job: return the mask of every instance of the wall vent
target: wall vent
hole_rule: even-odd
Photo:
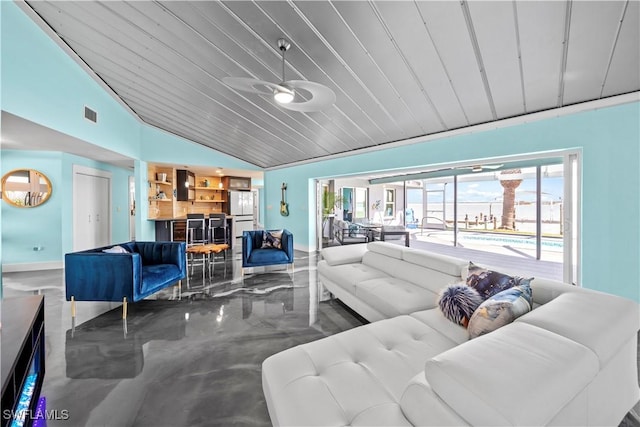
[[[92,122],[97,123],[97,112],[85,106],[84,109],[84,118]]]

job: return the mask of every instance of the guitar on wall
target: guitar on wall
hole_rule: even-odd
[[[285,192],[287,188],[287,184],[283,183],[281,188],[282,194],[282,199],[280,205],[280,214],[283,216],[287,216],[289,215],[288,204],[285,200]]]

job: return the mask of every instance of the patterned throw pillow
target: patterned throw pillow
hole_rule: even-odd
[[[445,317],[453,322],[466,328],[472,315],[478,307],[484,300],[475,289],[463,283],[450,285],[441,291],[438,301],[438,306]]]
[[[469,320],[468,329],[470,339],[486,334],[512,322],[517,318],[530,311],[532,307],[532,291],[528,280],[526,283],[510,288],[496,294],[485,301],[477,308]]]
[[[467,285],[475,288],[482,297],[485,300],[498,293],[518,285],[527,284],[533,279],[526,279],[516,276],[511,276],[484,268],[476,265],[471,262],[469,264],[469,271],[467,279]]]
[[[281,242],[282,238],[283,230],[276,230],[266,231],[266,229],[263,233],[263,242],[261,248],[271,248],[282,249],[282,244]]]

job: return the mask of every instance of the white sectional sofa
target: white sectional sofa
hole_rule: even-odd
[[[435,307],[438,292],[449,284],[459,282],[467,277],[469,261],[383,242],[371,242],[367,244],[333,247],[322,252],[323,260],[318,263],[319,278],[325,288],[359,314],[371,322]]]
[[[373,323],[323,339],[289,349],[268,358],[263,363],[263,388],[272,422],[277,426],[318,426],[501,425],[567,425],[586,426],[617,425],[640,397],[636,358],[640,313],[638,303],[626,299],[549,280],[533,279],[532,284],[534,309],[511,323],[485,335],[469,340],[467,330],[445,318],[436,306],[438,290],[464,278],[468,262],[386,243],[373,243],[325,249],[318,269],[321,282],[338,297]]]

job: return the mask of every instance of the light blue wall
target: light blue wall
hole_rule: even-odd
[[[151,240],[155,238],[154,223],[147,220],[147,162],[153,162],[222,167],[228,169],[260,169],[255,166],[144,124],[116,101],[73,60],[13,2],[1,1],[1,81],[1,101],[2,109],[18,116],[129,157],[135,160],[136,202],[138,213],[136,217],[136,240]],[[114,206],[112,230],[114,243],[128,239],[127,198],[126,185],[127,173],[117,172],[113,177],[114,195],[112,200]],[[101,169],[111,169],[106,165],[98,165],[90,160],[59,153],[48,160],[51,164],[47,168],[57,170],[62,180],[62,187],[71,188],[72,164],[76,163]],[[63,240],[58,249],[65,252],[72,247],[72,225],[69,221],[72,208],[72,199],[68,197],[51,204],[59,209],[64,220],[54,227],[62,229]],[[5,254],[16,254],[2,258],[2,262],[26,260],[26,255],[10,246],[5,246]],[[86,121],[83,116],[85,104],[98,112],[98,124]],[[14,223],[21,217],[12,217],[5,220]],[[61,259],[56,255],[51,251],[51,259]]]
[[[61,262],[64,254],[73,250],[73,223],[72,170],[74,164],[110,172],[112,189],[111,200],[112,233],[110,238],[113,243],[128,241],[129,230],[128,213],[128,177],[132,175],[131,171],[77,156],[58,152],[3,150],[0,169],[2,175],[13,169],[35,169],[45,174],[52,183],[52,196],[46,203],[35,208],[18,208],[6,203],[1,203],[2,220],[1,224],[3,253],[2,264],[13,264],[49,262]],[[43,246],[43,251],[33,251],[34,246]]]
[[[476,133],[451,137],[384,150],[271,171],[265,173],[266,226],[270,228],[288,228],[294,233],[296,244],[312,247],[314,235],[314,220],[309,207],[313,202],[313,189],[310,179],[371,171],[460,161],[573,148],[581,149],[583,155],[582,258],[583,286],[616,294],[640,301],[640,171],[640,102],[628,104]],[[280,182],[287,182],[290,217],[279,216]]]
[[[61,189],[63,180],[61,172],[61,153],[55,152],[31,152],[3,150],[2,155],[1,171],[2,175],[14,169],[36,169],[48,177],[52,185],[52,193],[50,199],[41,206],[33,208],[19,208],[2,201],[1,205],[2,217],[2,228],[3,264],[11,264],[29,262],[41,262],[60,261],[62,257],[62,231],[61,222],[64,193]],[[44,246],[44,251],[33,251],[34,246]]]
[[[116,101],[78,65],[12,1],[0,1],[2,25],[1,51],[2,55],[2,109],[16,115],[91,143],[134,158],[140,157],[140,123]],[[98,124],[84,120],[84,105],[98,112]]]
[[[150,163],[159,162],[157,163],[167,162],[192,166],[221,167],[231,169],[256,170],[262,169],[254,165],[195,143],[191,141],[171,134],[162,130],[148,126],[142,126],[142,147],[141,158]]]

